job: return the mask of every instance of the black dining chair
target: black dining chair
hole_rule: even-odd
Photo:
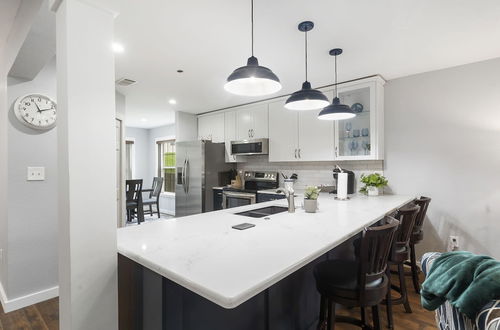
[[[161,177],[154,177],[151,189],[141,190],[144,192],[150,192],[149,196],[148,198],[143,200],[143,205],[149,207],[149,213],[151,216],[155,213],[159,214],[158,215],[158,219],[160,216],[159,199],[163,184],[163,178]],[[156,212],[153,212],[152,205],[156,205]]]
[[[335,259],[322,262],[315,267],[314,274],[316,281],[316,286],[321,296],[319,321],[316,329],[327,330],[335,329],[335,322],[345,322],[357,325],[365,329],[372,328],[367,324],[365,308],[372,307],[374,329],[380,330],[379,305],[386,296],[388,290],[389,282],[386,271],[388,258],[390,253],[393,240],[399,222],[393,218],[387,216],[383,225],[366,228],[362,233],[362,237],[359,240],[359,249],[355,260],[347,260]],[[337,303],[349,307],[361,307],[361,320],[357,319],[335,315],[335,307]]]
[[[137,216],[137,223],[139,224],[144,221],[144,215],[142,197],[142,189],[143,179],[136,179],[134,180],[126,180],[126,204],[127,218],[127,222],[132,222],[135,213]]]

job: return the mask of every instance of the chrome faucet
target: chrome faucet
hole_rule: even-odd
[[[288,202],[288,212],[290,213],[294,213],[295,211],[294,194],[294,190],[292,189],[288,189],[278,188],[276,191],[276,193],[284,193]]]

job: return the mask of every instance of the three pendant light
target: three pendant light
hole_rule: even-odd
[[[308,77],[308,54],[307,33],[313,29],[314,25],[312,21],[303,21],[298,26],[299,31],[304,32],[305,38],[305,81],[303,82],[301,90],[295,92],[286,100],[285,107],[290,110],[315,110],[324,108],[318,116],[319,119],[326,120],[338,120],[352,118],[356,114],[346,105],[341,104],[337,94],[337,64],[336,57],[342,53],[342,49],[335,49],[330,51],[330,55],[335,56],[335,97],[330,105],[328,99],[320,90],[312,89]],[[229,92],[237,95],[256,96],[261,96],[275,93],[280,90],[282,86],[278,77],[267,67],[260,66],[257,59],[254,55],[254,1],[251,0],[251,48],[252,54],[247,61],[247,65],[236,69],[228,78],[224,88]]]

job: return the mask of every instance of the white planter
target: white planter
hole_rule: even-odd
[[[304,208],[307,213],[314,213],[316,212],[318,207],[317,206],[317,200],[309,199],[304,199]]]
[[[380,193],[380,189],[377,187],[372,186],[368,186],[367,188],[368,196],[378,196]]]

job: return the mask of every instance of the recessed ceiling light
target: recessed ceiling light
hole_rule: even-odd
[[[141,118],[141,122],[147,122],[147,119],[145,118]]]
[[[178,102],[174,99],[170,99],[169,101],[170,102],[168,103],[173,105],[177,103]]]
[[[112,48],[115,53],[120,53],[124,52],[124,48],[122,44],[115,42],[112,44]]]

